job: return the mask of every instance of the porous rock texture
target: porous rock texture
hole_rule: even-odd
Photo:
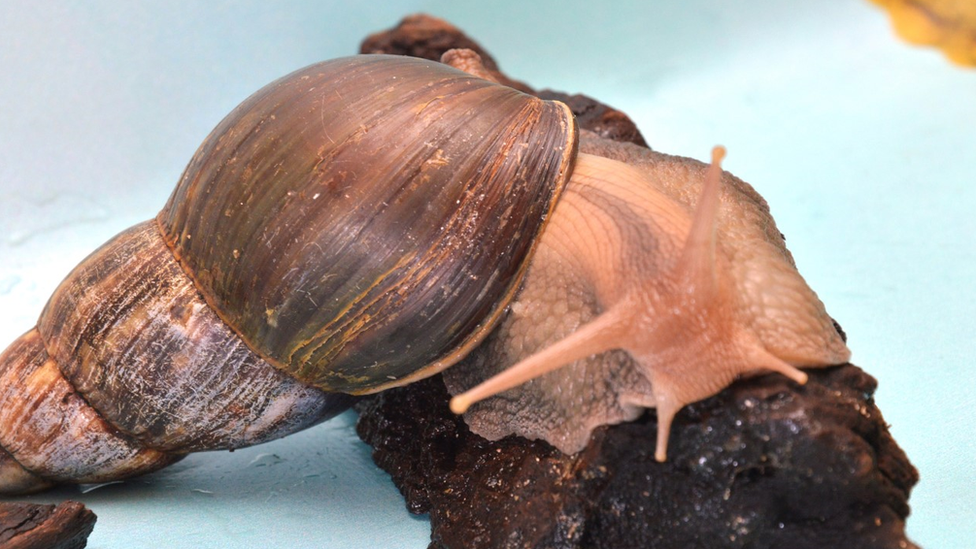
[[[666,464],[653,459],[657,423],[653,409],[636,422],[601,428],[581,453],[567,456],[545,443],[509,437],[493,443],[469,432],[463,421],[448,411],[448,396],[440,376],[363,400],[360,405],[359,435],[372,446],[375,463],[390,473],[414,513],[430,513],[433,531],[430,548],[648,548],[663,549],[780,548],[909,549],[917,547],[904,536],[904,522],[909,512],[908,496],[919,475],[892,438],[872,398],[877,381],[854,365],[810,371],[810,383],[800,388],[780,375],[742,380],[714,397],[684,408],[675,420]],[[424,15],[409,16],[394,29],[368,37],[361,51],[402,54],[437,59],[448,49],[462,47],[476,50],[499,79],[533,93],[525,84],[506,78],[488,52],[449,23]],[[577,115],[580,126],[607,138],[647,146],[633,122],[623,113],[587,97],[547,91],[537,95],[566,101]]]
[[[447,394],[439,377],[387,392],[360,404],[359,436],[374,447],[373,460],[393,477],[413,513],[430,513],[433,528],[431,548],[610,548],[703,549],[732,548],[854,549],[915,548],[904,536],[908,494],[918,475],[891,437],[871,396],[876,386],[874,379],[853,365],[810,372],[810,382],[799,390],[781,376],[767,376],[737,383],[713,398],[683,408],[672,431],[668,462],[658,464],[653,457],[657,420],[652,411],[636,422],[599,429],[584,452],[567,456],[543,442],[509,437],[493,443],[469,432],[464,423],[447,410]]]

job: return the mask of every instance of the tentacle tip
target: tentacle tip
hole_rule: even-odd
[[[806,385],[809,380],[809,376],[805,372],[799,371],[793,378],[795,382],[801,385]]]
[[[663,463],[667,461],[666,449],[658,448],[655,452],[655,460],[659,463]]]
[[[727,149],[721,145],[717,145],[713,147],[711,154],[712,159],[712,163],[717,165],[721,163],[724,159],[727,153]]]
[[[459,415],[464,414],[468,409],[472,403],[469,399],[465,398],[463,394],[452,398],[449,405],[450,409],[454,414]]]
[[[785,363],[782,363],[781,367],[774,369],[799,385],[805,385],[809,380],[808,374],[801,370],[795,367]]]

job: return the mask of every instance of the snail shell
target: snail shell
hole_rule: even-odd
[[[360,56],[317,64],[285,77],[254,94],[222,121],[194,155],[169,202],[156,218],[125,231],[82,262],[55,291],[36,327],[0,355],[0,480],[11,479],[0,491],[14,492],[41,488],[51,482],[97,482],[155,470],[191,451],[238,447],[262,442],[317,423],[344,408],[350,400],[341,393],[371,392],[434,373],[456,361],[486,335],[515,291],[545,221],[570,172],[576,145],[575,121],[565,105],[547,102],[434,62],[393,56]]]
[[[361,393],[401,384],[444,368],[484,337],[515,290],[543,224],[569,174],[577,143],[572,113],[562,103],[546,102],[431,61],[385,56],[364,56],[321,64],[286,78],[253,96],[218,126],[191,162],[182,181],[158,218],[167,242],[216,312],[259,354],[297,379],[325,390]]]

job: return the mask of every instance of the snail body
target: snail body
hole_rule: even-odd
[[[580,151],[588,161],[578,166],[542,239],[522,291],[511,305],[512,311],[487,341],[460,364],[444,373],[449,390],[456,394],[480,383],[494,391],[526,379],[515,372],[542,357],[547,370],[559,362],[572,364],[473,406],[465,417],[472,430],[492,440],[511,434],[544,439],[568,454],[584,448],[594,427],[636,419],[648,407],[656,408],[658,420],[657,460],[665,460],[670,423],[679,408],[717,393],[737,378],[775,371],[803,384],[807,376],[795,366],[820,367],[847,362],[851,353],[819,299],[801,278],[763,199],[748,184],[718,169],[719,157],[710,165],[607,140],[582,132]],[[544,356],[562,344],[564,356],[554,360]],[[594,275],[593,266],[605,267]]]
[[[503,377],[471,389],[490,371],[513,364],[517,383],[575,363],[472,408],[467,417],[477,431],[493,437],[513,432],[546,438],[568,452],[578,448],[595,425],[627,420],[643,407],[655,406],[661,418],[657,455],[663,460],[671,416],[686,403],[714,394],[739,374],[778,370],[802,382],[797,366],[844,363],[848,352],[820,303],[795,271],[764,205],[743,183],[722,186],[717,158],[694,209],[687,200],[701,179],[702,164],[667,176],[678,185],[662,192],[651,168],[626,165],[585,135],[583,147],[597,154],[577,154],[580,139],[570,110],[438,63],[392,56],[360,56],[313,65],[270,84],[235,109],[203,142],[160,215],[120,234],[82,262],[56,290],[35,327],[0,354],[0,493],[31,492],[59,482],[97,482],[140,474],[172,463],[191,451],[233,448],[263,442],[318,423],[348,406],[350,395],[374,392],[432,375],[464,360],[449,377],[458,411],[513,385]],[[540,422],[490,403],[519,401],[519,395],[539,395],[545,403],[534,413],[579,420]],[[552,380],[576,375],[578,391],[559,391]],[[527,320],[543,324],[531,338],[517,328]],[[609,376],[602,390],[584,394],[595,376]]]

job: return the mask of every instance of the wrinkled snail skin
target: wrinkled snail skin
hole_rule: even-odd
[[[280,79],[254,94],[224,119],[199,148],[161,214],[116,236],[76,267],[50,298],[36,326],[0,354],[0,493],[25,493],[63,482],[90,483],[129,477],[161,468],[194,451],[236,448],[277,438],[327,419],[347,407],[354,393],[370,392],[431,374],[455,362],[488,334],[517,288],[542,226],[569,174],[576,147],[575,121],[566,106],[541,100],[431,61],[385,56],[361,56],[316,64]]]
[[[819,299],[798,274],[763,200],[746,184],[721,171],[717,153],[711,165],[618,145],[579,132],[567,106],[532,97],[486,80],[475,55],[445,54],[473,74],[428,61],[390,56],[359,56],[313,65],[272,83],[242,103],[203,142],[159,216],[120,234],[79,265],[52,296],[36,327],[0,355],[0,494],[38,490],[57,482],[97,482],[156,470],[191,452],[260,443],[322,421],[348,405],[348,394],[371,393],[445,371],[454,409],[478,432],[491,439],[513,433],[546,440],[568,453],[582,449],[594,427],[635,418],[646,406],[658,409],[657,458],[665,458],[671,419],[683,405],[715,394],[739,376],[776,371],[804,383],[799,367],[845,363],[850,354]]]
[[[691,159],[663,155],[643,148],[611,142],[584,132],[575,170],[544,234],[523,286],[508,315],[493,336],[462,363],[444,373],[455,411],[462,412],[475,401],[500,392],[499,396],[475,403],[464,417],[473,431],[494,440],[513,434],[546,440],[568,454],[582,450],[595,427],[635,419],[646,406],[656,408],[659,422],[656,458],[665,460],[671,420],[682,406],[718,393],[738,377],[776,371],[804,384],[806,377],[796,366],[819,367],[845,363],[851,354],[819,299],[798,273],[764,201],[749,185],[719,170],[720,150],[709,167]]]

